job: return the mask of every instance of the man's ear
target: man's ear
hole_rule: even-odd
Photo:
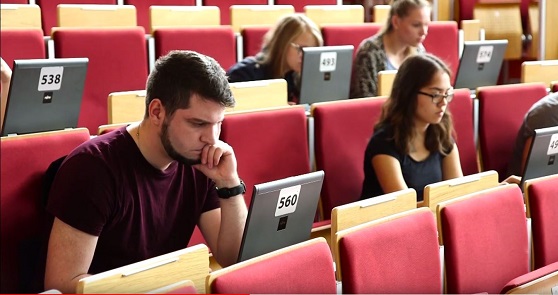
[[[150,103],[148,107],[148,112],[149,118],[152,123],[157,126],[161,124],[164,122],[165,116],[165,109],[160,100],[161,99],[153,99]]]

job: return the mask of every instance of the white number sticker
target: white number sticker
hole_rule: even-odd
[[[298,203],[301,185],[285,188],[280,191],[275,213],[275,217],[280,216],[294,212],[295,212]]]
[[[63,76],[63,66],[58,67],[45,67],[41,68],[40,75],[38,83],[38,91],[49,91],[60,90]]]
[[[325,52],[320,54],[320,69],[319,67],[320,72],[331,72],[335,70],[336,68],[337,52]]]
[[[477,57],[477,63],[486,63],[490,62],[492,55],[494,47],[495,46],[480,46]]]
[[[557,154],[558,152],[558,133],[552,135],[550,140],[549,147],[547,153],[547,155]]]

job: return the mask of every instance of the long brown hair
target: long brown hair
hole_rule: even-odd
[[[375,130],[390,125],[393,129],[395,146],[400,152],[409,153],[410,147],[410,143],[414,136],[415,116],[418,103],[418,92],[423,87],[429,84],[437,73],[441,71],[446,73],[451,77],[450,69],[438,58],[429,54],[411,56],[404,60],[396,75],[390,95],[383,107],[379,122],[375,125]],[[426,130],[425,139],[425,146],[429,151],[434,152],[438,151],[445,155],[450,150],[453,145],[453,140],[451,136],[453,131],[452,115],[447,107],[439,124],[430,124]]]

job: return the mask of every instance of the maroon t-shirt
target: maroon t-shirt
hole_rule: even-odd
[[[47,210],[62,221],[79,230],[99,237],[89,273],[97,273],[181,249],[185,248],[202,213],[219,207],[219,200],[217,196],[214,182],[192,167],[174,162],[163,172],[150,165],[140,152],[132,137],[123,127],[112,132],[95,138],[83,144],[70,153],[61,166],[56,176],[50,192]]]

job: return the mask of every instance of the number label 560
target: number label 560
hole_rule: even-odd
[[[298,202],[300,193],[301,185],[296,185],[298,186],[289,187],[281,190],[279,196],[276,207],[275,213],[275,217],[295,212]]]

